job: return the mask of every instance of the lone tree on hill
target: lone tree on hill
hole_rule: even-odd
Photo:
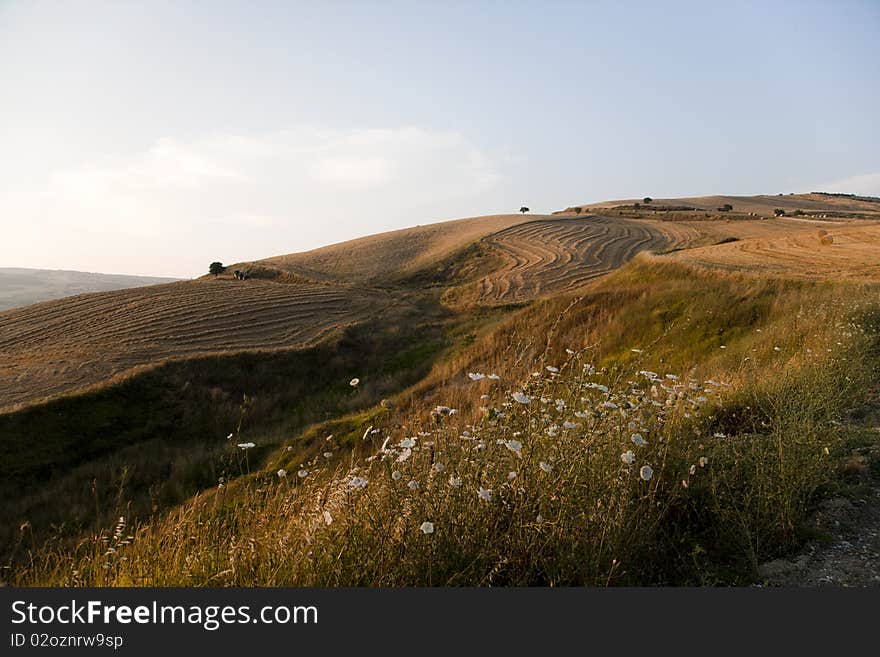
[[[210,263],[209,269],[209,273],[215,276],[215,277],[225,271],[225,268],[221,262],[215,262]]]
[[[650,197],[644,197],[643,202],[643,203],[648,204],[649,204],[654,200]]]
[[[524,214],[525,213],[530,211],[528,207],[524,206],[523,205],[520,209],[520,212]]]
[[[580,207],[576,207],[575,210],[575,214],[579,215],[582,211],[582,208]]]

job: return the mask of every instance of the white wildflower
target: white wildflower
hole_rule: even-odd
[[[653,470],[650,466],[646,465],[641,468],[639,473],[642,480],[649,481],[653,476]]]
[[[394,481],[399,481],[402,477],[402,472],[396,470],[392,472],[391,476]]]
[[[543,461],[542,460],[539,464],[540,469],[546,473],[550,473],[553,469],[553,466]]]
[[[423,534],[432,534],[434,531],[434,524],[429,521],[425,521],[420,525],[420,529]]]
[[[360,381],[358,378],[352,378],[348,384],[352,387],[356,387],[359,385]]]
[[[519,392],[514,392],[511,396],[515,401],[521,404],[530,404],[531,398],[523,393]]]
[[[250,449],[255,447],[255,444],[252,442],[245,442],[243,443],[238,443],[237,445],[240,449],[245,450]]]
[[[297,472],[297,476],[300,478],[305,478],[309,473],[309,471],[305,469],[301,469]]]
[[[324,512],[323,510],[323,518],[326,525],[330,525],[335,520],[329,511],[325,510]]]
[[[418,490],[420,486],[418,482],[414,480],[411,480],[407,485],[407,486],[410,490],[414,491]]]
[[[638,433],[634,433],[631,437],[632,442],[637,446],[643,446],[647,444],[647,442],[642,435]]]
[[[620,457],[623,462],[627,464],[632,464],[635,459],[635,454],[630,450],[625,451],[627,452],[622,453]]]
[[[448,480],[448,484],[452,487],[456,488],[461,487],[462,483],[462,479],[460,477],[450,476]]]
[[[492,490],[480,487],[478,491],[478,495],[479,499],[486,501],[491,501],[492,497]]]
[[[515,440],[509,440],[504,442],[505,446],[510,450],[518,454],[521,452],[522,446],[522,442]]]
[[[279,469],[277,472],[277,476],[280,478],[285,478],[287,475],[287,471],[284,469]]]
[[[478,381],[483,379],[486,378],[486,375],[481,373],[468,373],[468,377],[473,381]]]

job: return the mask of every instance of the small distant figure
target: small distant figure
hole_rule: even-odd
[[[530,211],[528,207],[524,206],[523,205],[520,209],[520,211],[523,215],[524,214]]]

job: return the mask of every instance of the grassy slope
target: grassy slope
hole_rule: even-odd
[[[238,475],[245,466],[231,442],[253,441],[259,445],[248,455],[255,468],[274,446],[288,443],[309,425],[372,406],[422,378],[439,354],[462,335],[454,328],[471,320],[458,318],[426,297],[410,307],[403,306],[379,319],[344,329],[314,348],[206,357],[172,363],[138,374],[115,386],[68,397],[0,417],[0,432],[7,445],[7,456],[0,465],[1,494],[17,503],[2,506],[2,544],[9,547],[22,537],[27,547],[54,531],[63,536],[74,536],[98,519],[101,524],[121,513],[142,516],[180,502],[217,481],[220,476]],[[354,375],[363,381],[356,391],[347,384]],[[26,533],[19,535],[19,524],[30,520]],[[225,440],[230,431],[236,433],[232,441]],[[308,447],[299,442],[296,453]]]
[[[204,495],[134,531],[134,543],[123,546],[130,559],[104,570],[103,539],[82,543],[77,552],[49,552],[35,569],[20,574],[24,582],[205,584],[334,584],[743,582],[748,580],[759,560],[797,545],[805,535],[810,504],[834,481],[834,455],[847,445],[838,423],[861,400],[878,364],[874,316],[879,292],[875,286],[774,280],[696,271],[681,265],[640,259],[574,297],[544,301],[472,332],[439,362],[387,414],[368,404],[349,408],[353,413],[301,434],[313,443],[334,431],[335,442],[291,455],[286,446],[268,455],[267,469],[236,478],[220,492]],[[697,382],[712,377],[726,382],[722,401],[687,419],[644,419],[667,438],[663,461],[671,465],[648,483],[621,478],[618,446],[605,438],[622,430],[613,417],[602,417],[601,431],[563,438],[574,448],[568,456],[519,415],[503,421],[482,415],[479,406],[498,404],[545,365],[562,366],[561,380],[525,385],[546,387],[546,396],[567,398],[572,408],[584,388],[583,374],[573,365],[589,360],[599,368],[594,376],[613,388],[625,388],[637,369],[674,372]],[[518,422],[530,450],[554,461],[556,476],[517,498],[504,497],[480,507],[473,490],[459,499],[435,484],[426,457],[414,457],[406,477],[420,480],[425,494],[411,492],[388,477],[392,469],[359,464],[372,483],[357,500],[333,481],[349,471],[346,442],[364,454],[377,449],[386,435],[398,440],[419,430],[437,431],[428,411],[437,403],[457,407],[456,427],[471,422],[484,434],[494,458],[511,457],[503,448],[492,452],[496,436],[507,440]],[[455,432],[437,432],[435,448],[455,470],[498,491],[507,489],[491,472],[513,466],[467,456]],[[468,382],[465,371],[500,372],[502,384]],[[706,455],[711,466],[683,488],[698,455]],[[438,531],[428,539],[417,528],[426,517],[436,521]],[[302,484],[286,484],[304,462],[309,473]],[[579,456],[584,440],[598,449],[596,461]],[[591,505],[615,511],[591,514],[586,528],[580,514]],[[551,525],[535,527],[535,512],[554,514]],[[368,441],[353,440],[372,424],[381,430]],[[259,444],[279,444],[255,430],[247,435]],[[322,513],[334,499],[333,524],[322,523]],[[334,453],[329,465],[322,463],[321,449]],[[282,480],[273,473],[281,466],[291,472]],[[562,418],[534,416],[539,425]],[[333,371],[334,386],[349,374]],[[416,349],[421,366],[429,361]],[[235,537],[248,537],[248,549]],[[736,439],[714,439],[716,432]]]

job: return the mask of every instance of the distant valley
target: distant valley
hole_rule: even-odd
[[[94,273],[74,271],[0,267],[0,311],[28,305],[42,301],[51,300],[91,292],[102,292],[172,282],[178,279]]]

